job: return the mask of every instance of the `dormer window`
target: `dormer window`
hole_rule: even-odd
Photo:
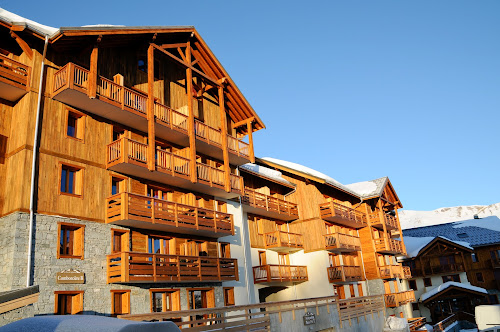
[[[460,238],[467,238],[469,237],[467,233],[459,233],[456,235]]]

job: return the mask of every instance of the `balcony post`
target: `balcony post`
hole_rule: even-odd
[[[128,161],[128,155],[129,157],[128,151],[129,143],[127,138],[122,138],[121,141],[121,158],[120,158],[122,163],[127,163]]]
[[[197,231],[199,228],[199,222],[198,217],[199,213],[198,212],[198,208],[196,207],[194,212],[195,214],[195,224]]]
[[[157,258],[155,254],[154,253],[152,258],[153,268],[153,281],[156,282],[157,280],[157,265],[156,267]]]
[[[122,252],[121,255],[121,281],[124,282],[128,282],[129,280],[129,253],[127,252]]]
[[[153,44],[150,44],[148,48],[147,55],[147,64],[148,86],[147,114],[148,126],[148,163],[147,163],[149,171],[154,171],[156,168],[155,151],[156,153],[155,134],[155,126],[154,103],[154,49]]]
[[[73,63],[69,63],[68,66],[68,88],[70,89],[74,89],[74,75],[75,67]]]
[[[216,258],[217,264],[217,270],[218,276],[218,280],[221,281],[221,270],[220,265],[221,261],[220,263],[220,258]]]
[[[90,68],[88,80],[88,86],[87,93],[88,97],[92,99],[96,98],[97,92],[97,81],[98,77],[97,73],[98,51],[98,47],[97,42],[93,47],[93,48],[91,52],[90,63]]]
[[[202,274],[201,269],[202,271],[201,264],[201,260],[202,259],[198,258],[198,262],[199,274],[199,280],[202,281]]]
[[[400,236],[401,245],[402,253],[406,254],[406,248],[404,242],[403,236],[402,235],[402,231],[399,219],[398,210],[396,206],[395,211],[396,216],[395,217],[397,222],[398,228],[398,229]]]
[[[222,85],[218,87],[218,96],[219,106],[221,135],[222,147],[223,152],[225,188],[226,192],[231,192],[230,173],[229,159],[228,146],[227,119],[225,110],[224,89]]]
[[[255,163],[254,149],[253,140],[253,131],[252,133],[253,127],[252,125],[253,119],[252,117],[247,123],[247,129],[249,140],[249,158],[251,163]]]
[[[197,183],[196,164],[196,151],[195,128],[195,123],[193,105],[193,84],[192,80],[191,57],[191,42],[188,40],[186,50],[186,62],[188,66],[186,69],[186,92],[187,96],[188,116],[188,131],[190,151],[190,179],[192,183]]]
[[[120,195],[121,204],[122,220],[124,220],[128,219],[129,210],[128,193],[124,192],[123,191]]]

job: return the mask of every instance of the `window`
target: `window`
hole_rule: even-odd
[[[472,262],[479,262],[479,259],[476,253],[471,253]]]
[[[408,280],[409,288],[413,290],[418,290],[417,287],[417,285],[416,280]]]
[[[124,230],[112,229],[111,230],[111,253],[116,253],[129,250],[129,232]]]
[[[229,258],[231,257],[230,252],[230,245],[229,243],[225,243],[221,242],[220,245],[220,257],[223,258]]]
[[[425,278],[423,279],[424,285],[425,287],[429,287],[433,285],[432,284],[431,278]]]
[[[467,238],[469,237],[467,233],[459,233],[458,232],[457,237],[462,238]]]
[[[412,310],[414,311],[418,311],[419,309],[419,304],[417,303],[412,303]]]
[[[442,276],[443,283],[450,281],[461,282],[460,279],[459,275],[457,274],[452,275]]]
[[[85,226],[81,225],[65,223],[58,223],[59,235],[59,249],[57,254],[57,258],[77,258],[84,259],[84,230]]]
[[[363,288],[361,283],[358,283],[358,295],[359,297],[363,297]]]
[[[334,294],[338,296],[338,299],[345,299],[345,295],[344,286],[342,285],[334,285]]]
[[[349,284],[350,297],[352,298],[357,296],[355,294],[355,289],[353,284]]]
[[[111,294],[111,315],[116,316],[116,315],[125,314],[129,314],[130,312],[130,290],[110,290]]]
[[[2,135],[0,135],[0,164],[4,164],[5,162],[5,157],[7,149],[7,137]]]
[[[82,140],[84,139],[85,118],[83,114],[73,111],[68,110],[67,113],[66,134],[67,136],[75,139]]]
[[[147,60],[144,58],[140,58],[138,61],[138,69],[143,72],[147,73]],[[155,78],[159,78],[159,74],[160,72],[159,68],[160,62],[157,60],[155,60],[154,63],[154,76]]]
[[[259,264],[260,266],[267,265],[266,254],[266,252],[264,251],[260,251],[258,252],[259,258]]]
[[[112,177],[111,194],[114,195],[125,191],[125,179],[117,177]]]
[[[481,272],[477,272],[476,275],[476,277],[477,281],[482,283],[483,282],[484,282],[483,274]]]
[[[151,312],[160,312],[173,311],[180,310],[180,293],[178,289],[150,289],[150,298]]]
[[[54,291],[55,297],[55,306],[54,313],[58,315],[69,315],[78,314],[82,313],[83,309],[83,291]]]
[[[224,305],[227,306],[233,306],[235,305],[234,292],[234,287],[224,287]]]
[[[61,164],[61,171],[60,192],[63,194],[73,195],[80,196],[82,195],[83,169],[81,168],[64,164]]]

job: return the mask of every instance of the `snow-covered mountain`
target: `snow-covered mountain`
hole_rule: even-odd
[[[473,219],[476,213],[479,217],[496,216],[500,217],[500,203],[496,203],[491,205],[485,206],[478,205],[468,206],[446,207],[437,209],[432,211],[426,211],[404,210],[398,211],[400,221],[402,229],[414,228],[419,227],[440,224],[449,222]]]

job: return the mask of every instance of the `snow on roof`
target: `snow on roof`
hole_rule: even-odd
[[[358,193],[361,197],[366,198],[370,197],[379,196],[382,194],[383,190],[388,179],[387,177],[383,177],[377,179],[349,184],[344,186]]]
[[[488,229],[494,231],[500,232],[500,220],[495,216],[485,217],[487,218],[477,219],[473,219],[461,222],[456,222],[453,226],[453,228],[458,229],[456,228],[471,227],[479,227]]]
[[[403,237],[407,253],[407,257],[412,258],[417,257],[421,250],[425,247],[432,241],[436,238],[441,238],[447,240],[456,244],[473,250],[469,243],[464,241],[454,241],[447,238],[443,236],[431,237],[417,237],[405,236]]]
[[[50,37],[54,36],[59,30],[59,29],[43,25],[25,18],[13,13],[1,8],[0,9],[0,20],[8,23],[12,25],[19,24],[25,24],[30,29],[41,34],[46,35]]]
[[[125,27],[125,25],[119,25],[103,24],[95,24],[93,25],[84,25],[81,27]]]
[[[250,163],[249,163],[239,166],[239,168],[255,173],[259,175],[284,184],[295,187],[296,185],[288,181],[282,177],[282,173],[276,170],[272,169],[262,166]]]
[[[421,295],[420,300],[421,301],[423,302],[437,294],[443,291],[452,286],[456,287],[470,290],[481,293],[488,294],[487,290],[486,289],[470,285],[471,284],[467,284],[451,281],[449,281],[445,283],[436,287],[425,293]]]
[[[296,171],[313,177],[318,178],[324,181],[328,184],[342,190],[352,194],[359,197],[359,194],[351,189],[345,186],[336,180],[325,174],[305,166],[295,163],[274,158],[268,157],[260,158],[261,159]]]

